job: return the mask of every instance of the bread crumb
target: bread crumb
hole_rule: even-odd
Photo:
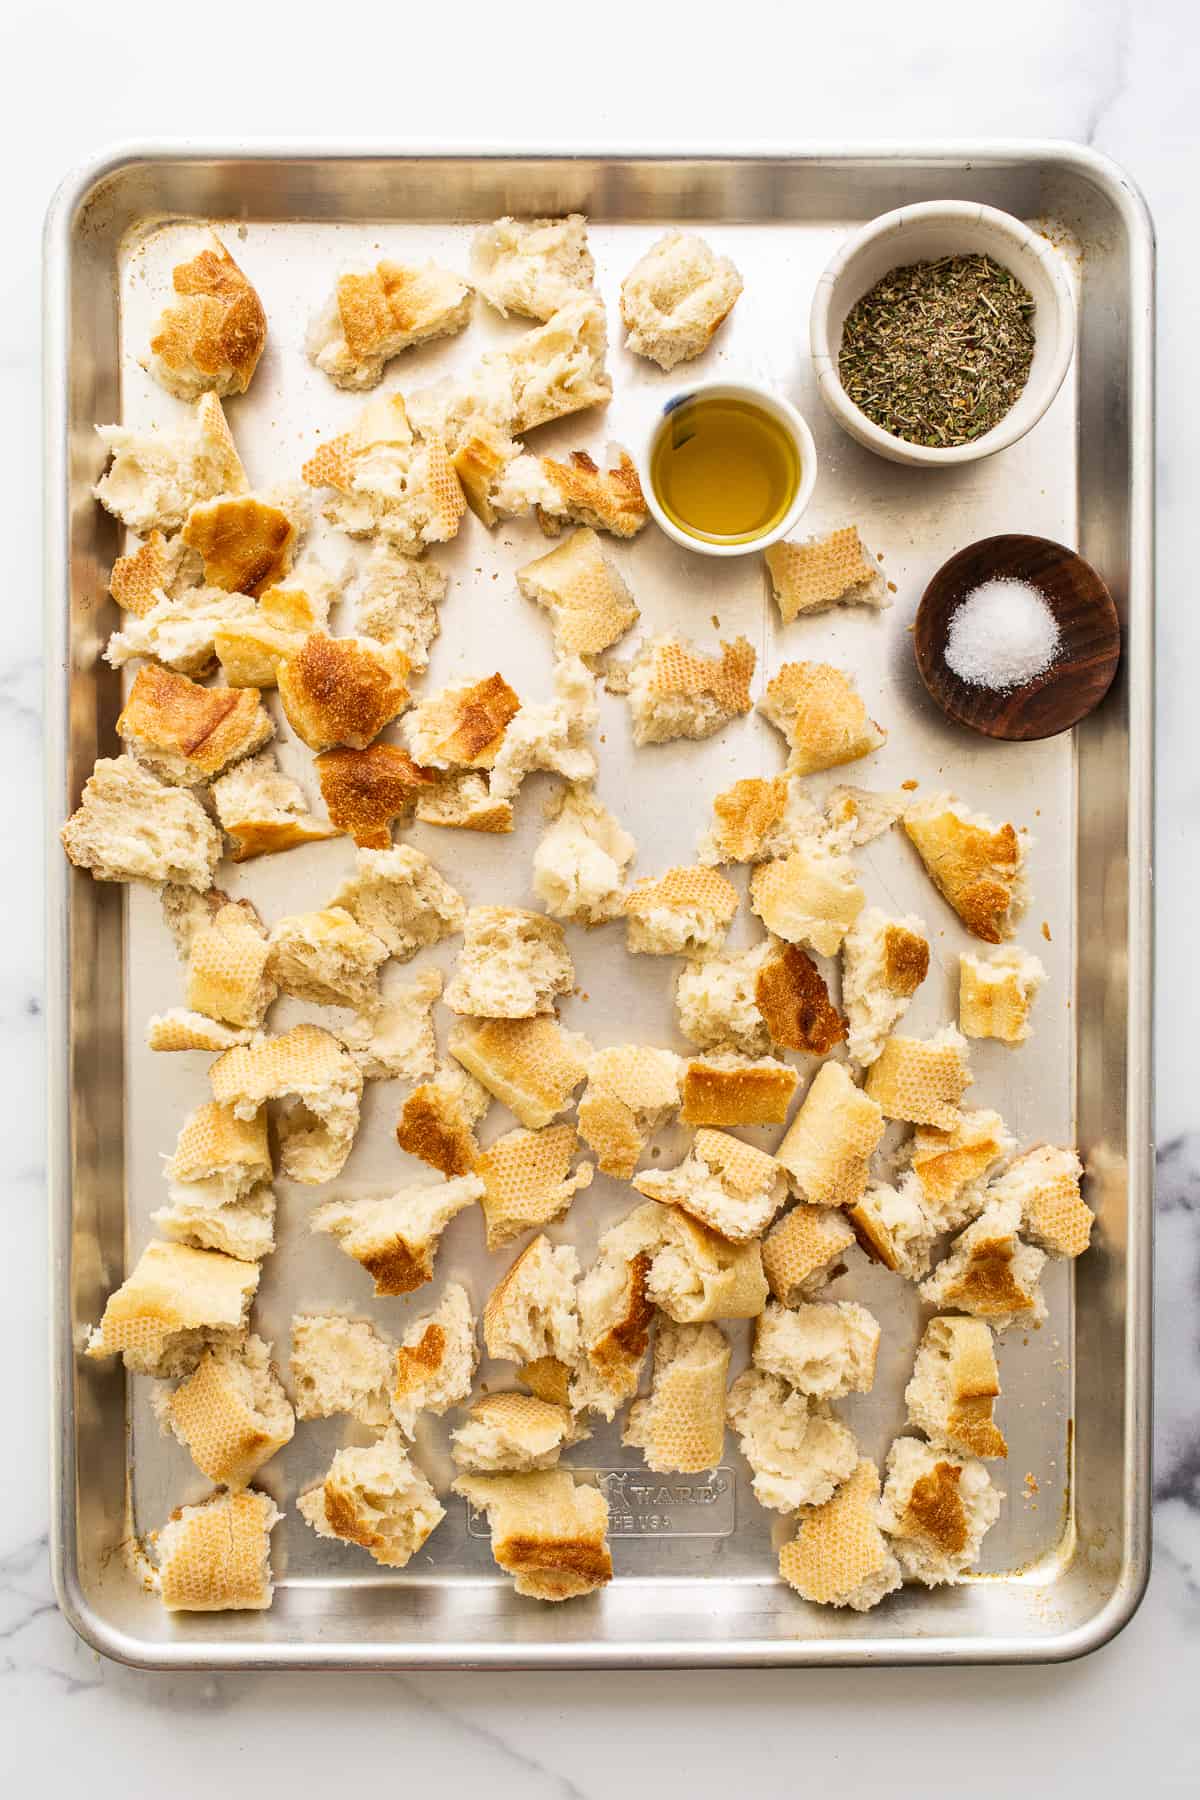
[[[909,791],[915,791],[919,786],[919,782],[915,779],[910,778],[900,784],[902,790]]]
[[[1050,927],[1048,921],[1043,921],[1041,927],[1042,937],[1048,942],[1052,942]]]

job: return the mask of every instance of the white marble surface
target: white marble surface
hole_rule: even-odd
[[[791,1793],[802,1781],[930,1795],[959,1790],[965,1769],[980,1800],[1053,1774],[1093,1793],[1196,1793],[1200,1779],[1195,1697],[1200,1668],[1200,1128],[1189,1045],[1200,989],[1192,919],[1200,859],[1192,709],[1200,627],[1193,594],[1194,472],[1200,457],[1195,336],[1198,26],[1185,1],[1015,0],[981,9],[942,0],[901,8],[875,0],[819,20],[793,0],[578,10],[531,0],[514,10],[468,2],[449,11],[362,3],[347,14],[295,0],[213,0],[200,11],[125,0],[87,11],[59,0],[10,0],[0,22],[0,61],[10,76],[1,122],[9,222],[0,277],[0,380],[8,587],[0,665],[0,765],[5,771],[8,864],[0,948],[0,1083],[6,1119],[4,1354],[7,1468],[0,1486],[0,1774],[52,1793],[85,1786],[93,1798],[166,1784],[183,1800],[239,1779],[309,1793],[334,1780],[485,1783],[493,1795],[591,1796],[630,1786],[713,1796],[753,1783],[761,1794]],[[1019,134],[1081,138],[1123,161],[1146,190],[1158,224],[1161,261],[1160,599],[1162,656],[1158,891],[1163,1002],[1159,1031],[1160,1232],[1157,1562],[1146,1605],[1114,1645],[1078,1665],[1048,1670],[413,1678],[141,1676],[102,1662],[75,1641],[54,1610],[46,1559],[45,1249],[40,996],[39,549],[36,534],[40,219],[51,189],[67,165],[118,138],[319,133],[600,141]]]

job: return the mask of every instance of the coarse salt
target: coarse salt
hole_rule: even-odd
[[[1036,586],[1011,578],[997,578],[981,584],[963,598],[950,619],[945,654],[946,666],[965,683],[1003,692],[1022,685],[1046,671],[1054,662],[1060,648],[1060,630],[1051,607]]]

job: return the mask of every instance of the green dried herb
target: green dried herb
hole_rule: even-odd
[[[1034,351],[1033,297],[1012,273],[986,255],[974,254],[906,265],[893,269],[853,306],[844,324],[838,364],[840,380],[849,399],[884,430],[911,443],[929,447],[949,447],[969,443],[992,429],[1009,411],[1026,385]]]

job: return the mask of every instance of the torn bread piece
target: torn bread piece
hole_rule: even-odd
[[[867,907],[861,912],[843,940],[842,1001],[849,1025],[848,1046],[851,1056],[864,1066],[874,1063],[928,972],[930,957],[927,927],[918,916],[889,917],[878,907]]]
[[[797,781],[783,777],[740,779],[714,797],[711,824],[697,844],[699,861],[708,865],[732,862],[756,863],[785,856],[824,827],[822,815]]]
[[[516,1258],[488,1298],[483,1316],[485,1346],[490,1357],[525,1364],[548,1356],[572,1364],[579,1346],[580,1324],[575,1294],[580,1265],[575,1251],[570,1245],[555,1246],[541,1233]]]
[[[210,233],[208,243],[189,261],[174,266],[171,282],[177,299],[160,314],[150,341],[147,369],[166,390],[183,401],[193,401],[206,392],[222,397],[244,393],[249,387],[265,345],[268,321],[257,292],[215,233]]]
[[[798,1204],[773,1226],[762,1243],[762,1267],[771,1293],[784,1307],[794,1307],[817,1293],[844,1270],[843,1255],[855,1242],[854,1234],[843,1213],[838,1208]]]
[[[628,671],[628,695],[635,745],[639,747],[681,738],[700,739],[710,736],[734,718],[751,711],[749,684],[755,668],[756,652],[744,636],[729,643],[723,641],[719,658],[698,652],[690,640],[669,633],[652,638],[641,646]]]
[[[767,1024],[756,998],[758,976],[773,950],[770,941],[766,939],[746,950],[720,952],[700,961],[688,961],[678,977],[675,992],[676,1017],[681,1033],[691,1043],[704,1050],[737,1050],[748,1056],[761,1055],[771,1047]]]
[[[466,1021],[449,1036],[448,1052],[529,1129],[544,1127],[570,1106],[573,1092],[585,1078],[592,1047],[582,1035],[565,1031],[554,1016],[544,1015],[522,1020],[481,1018]]]
[[[297,1510],[319,1537],[333,1538],[364,1548],[377,1563],[387,1568],[403,1568],[422,1547],[446,1514],[424,1474],[410,1459],[405,1441],[395,1426],[390,1428],[370,1446],[345,1448],[337,1452],[323,1479],[297,1496]]]
[[[609,444],[607,454],[612,466],[601,468],[585,450],[571,451],[565,463],[548,457],[535,458],[519,457],[510,467],[495,496],[497,511],[510,511],[514,489],[531,460],[538,465],[533,501],[543,534],[556,537],[566,521],[627,540],[638,534],[650,516],[634,461],[621,445]]]
[[[958,1310],[987,1321],[997,1333],[1015,1324],[1025,1328],[1042,1324],[1048,1310],[1039,1284],[1047,1257],[1043,1251],[1019,1237],[1023,1218],[1021,1193],[1011,1191],[988,1202],[979,1216],[951,1244],[949,1253],[920,1286],[921,1298],[935,1307]]]
[[[879,1146],[885,1131],[884,1115],[879,1105],[858,1087],[844,1064],[831,1061],[821,1065],[790,1127],[773,1154],[788,1173],[798,1195],[810,1205],[843,1207],[855,1204],[866,1190],[870,1159]]]
[[[839,1400],[849,1393],[870,1393],[874,1385],[874,1365],[880,1351],[880,1321],[854,1300],[804,1300],[799,1307],[783,1307],[771,1299],[754,1326],[754,1363],[814,1400]]]
[[[649,1201],[609,1228],[599,1240],[600,1256],[630,1262],[641,1253],[650,1258],[646,1278],[646,1297],[677,1323],[687,1324],[757,1316],[765,1303],[767,1291],[758,1242],[734,1243],[683,1211],[681,1207]]]
[[[481,1154],[473,1130],[489,1109],[492,1097],[484,1086],[454,1062],[441,1067],[434,1078],[415,1087],[406,1099],[395,1131],[399,1146],[449,1178],[473,1172]]]
[[[597,755],[586,740],[599,718],[594,679],[579,657],[558,657],[554,672],[554,698],[547,702],[523,703],[508,726],[494,760],[489,783],[490,796],[500,804],[513,801],[527,774],[537,771],[556,773],[572,782],[593,782],[597,773]]]
[[[572,1172],[569,1166],[579,1143],[573,1125],[565,1124],[548,1126],[534,1132],[520,1127],[500,1137],[478,1156],[475,1168],[485,1187],[480,1201],[485,1215],[487,1249],[500,1249],[527,1230],[551,1223],[562,1216],[570,1206],[576,1192],[590,1185],[594,1172],[593,1164],[584,1161]]]
[[[879,1105],[886,1117],[953,1131],[958,1120],[963,1095],[973,1080],[967,1056],[967,1042],[953,1026],[947,1026],[927,1040],[894,1035],[887,1038],[877,1059],[866,1072],[865,1093]]]
[[[435,769],[490,769],[494,764],[509,725],[521,709],[521,700],[499,672],[473,683],[452,684],[418,701],[402,725],[411,753],[423,767]]]
[[[402,395],[395,393],[368,401],[348,431],[318,446],[300,472],[307,485],[328,491],[322,514],[331,523],[354,537],[379,536],[406,554],[417,555],[429,544],[448,541],[456,535],[467,506],[442,436],[413,427]]]
[[[779,1551],[780,1576],[808,1602],[863,1612],[871,1610],[903,1583],[902,1570],[881,1530],[880,1480],[877,1466],[865,1457],[825,1504],[801,1509],[797,1534]]]
[[[556,1603],[596,1591],[612,1579],[612,1561],[607,1539],[608,1503],[597,1488],[575,1483],[569,1470],[553,1469],[523,1473],[460,1475],[452,1489],[487,1514],[491,1529],[493,1557],[498,1566],[513,1575],[515,1593]]]
[[[326,629],[331,606],[339,596],[346,576],[335,577],[317,562],[308,561],[294,568],[287,578],[264,589],[252,613],[216,623],[213,633],[213,649],[229,687],[277,687],[279,664],[301,650],[310,633]]]
[[[816,838],[780,859],[758,865],[750,879],[750,905],[769,931],[786,942],[807,945],[821,955],[834,956],[867,902],[850,859]]]
[[[477,230],[472,240],[470,263],[472,282],[487,302],[504,316],[513,313],[544,322],[570,300],[594,297],[594,263],[587,244],[585,215],[574,213],[561,217],[524,220],[506,216]]]
[[[106,473],[92,490],[95,498],[126,527],[143,538],[156,529],[168,533],[179,530],[192,506],[215,495],[244,493],[249,485],[217,396],[207,392],[198,399],[191,419],[174,431],[142,431],[118,425],[98,426],[96,430],[112,460]]]
[[[824,1057],[847,1037],[847,1023],[832,1002],[824,980],[812,958],[796,944],[772,946],[772,953],[763,959],[755,980],[754,1001],[775,1046]]]
[[[772,1300],[756,1322],[753,1350],[754,1365],[787,1381],[794,1389],[812,1398],[827,1400],[872,1391],[881,1331],[879,1322],[866,1308],[853,1301],[810,1301],[789,1309]]]
[[[1014,1197],[1021,1202],[1023,1234],[1051,1257],[1073,1259],[1088,1249],[1095,1216],[1080,1194],[1083,1168],[1075,1149],[1042,1145],[1022,1153],[987,1189],[987,1201],[993,1203]]]
[[[517,570],[517,584],[522,595],[544,607],[550,615],[558,654],[591,658],[617,642],[639,618],[640,612],[619,572],[605,557],[594,529],[577,529],[556,548]]]
[[[1035,997],[1047,978],[1041,959],[1012,945],[983,954],[961,953],[959,959],[959,1028],[968,1038],[994,1038],[1010,1046],[1021,1045],[1031,1036],[1032,1028],[1029,1017]]]
[[[148,658],[180,674],[198,679],[210,673],[216,664],[216,641],[226,631],[247,629],[257,616],[256,602],[249,596],[200,585],[172,599],[160,594],[149,611],[139,617],[126,617],[122,630],[111,635],[103,652],[105,662],[117,670],[136,658]]]
[[[682,955],[698,960],[719,950],[739,904],[738,890],[713,868],[673,867],[660,877],[647,877],[635,884],[624,899],[627,924],[626,948],[631,954]]]
[[[822,1505],[854,1473],[859,1455],[852,1431],[832,1417],[827,1407],[797,1392],[780,1377],[753,1366],[745,1370],[730,1387],[726,1404],[726,1420],[739,1435],[741,1451],[751,1469],[753,1493],[761,1506],[788,1514],[801,1507]]]
[[[887,732],[869,717],[851,676],[831,664],[799,662],[784,664],[771,679],[757,708],[783,735],[791,749],[787,775],[805,775],[850,763],[880,748],[887,740]]]
[[[998,1458],[1007,1456],[1007,1442],[993,1419],[994,1402],[1001,1392],[992,1332],[984,1320],[954,1316],[939,1316],[930,1320],[920,1341],[904,1397],[910,1425],[923,1432],[934,1446],[949,1449],[964,1457]]]
[[[844,850],[867,845],[897,824],[911,804],[910,794],[902,789],[893,791],[873,790],[841,784],[829,791],[824,806],[824,834],[831,847]]]
[[[468,1294],[460,1283],[450,1282],[433,1311],[417,1318],[407,1327],[396,1353],[391,1377],[390,1402],[392,1416],[406,1436],[413,1438],[419,1413],[423,1411],[441,1416],[468,1397],[479,1359],[476,1326]]]
[[[787,1198],[786,1176],[775,1159],[725,1132],[704,1128],[697,1131],[685,1159],[672,1169],[644,1171],[633,1179],[633,1186],[648,1198],[678,1207],[729,1242],[745,1242],[759,1237]]]
[[[787,625],[800,614],[815,614],[833,607],[860,605],[878,609],[891,605],[885,578],[877,562],[870,557],[855,526],[846,526],[819,537],[774,543],[763,554],[782,622]]]
[[[146,1024],[146,1045],[152,1051],[168,1053],[194,1051],[219,1052],[239,1044],[249,1043],[253,1035],[253,1028],[235,1029],[210,1018],[201,1013],[177,1007],[151,1016]]]
[[[209,926],[224,906],[234,904],[242,906],[253,921],[258,922],[258,914],[249,901],[234,902],[227,893],[213,886],[201,892],[180,884],[166,884],[159,893],[163,919],[173,939],[179,957],[185,964],[197,932]]]
[[[670,1120],[680,1104],[681,1059],[671,1051],[630,1044],[609,1047],[595,1053],[588,1063],[586,1088],[578,1104],[579,1133],[596,1155],[600,1172],[629,1180],[649,1139]]]
[[[200,927],[192,936],[188,956],[186,988],[187,1003],[190,1009],[237,1027],[259,1028],[280,990],[272,968],[269,939],[253,908],[244,903],[232,903],[223,906],[213,915],[210,925]]]
[[[342,908],[333,906],[322,910],[280,918],[270,933],[270,975],[282,992],[315,1005],[348,1006],[361,1013],[373,1013],[379,1006],[378,970],[387,957],[387,947]]]
[[[383,259],[372,267],[348,269],[336,277],[332,295],[308,323],[304,346],[310,361],[340,388],[363,392],[377,386],[382,379],[386,363],[414,345],[458,334],[469,322],[472,299],[471,287],[453,272],[433,262],[405,264]]]
[[[657,1472],[700,1473],[718,1466],[724,1446],[726,1385],[732,1346],[716,1324],[676,1325],[664,1320],[656,1331],[651,1392],[631,1405],[622,1437],[624,1445],[642,1449],[647,1468]]]
[[[625,277],[621,287],[621,318],[627,330],[626,348],[667,370],[702,353],[739,298],[744,283],[730,258],[716,256],[706,241],[696,234],[673,229],[654,242]]]
[[[200,1249],[215,1250],[244,1262],[258,1262],[275,1249],[276,1198],[268,1179],[237,1196],[218,1181],[181,1183],[170,1188],[167,1205],[151,1213],[151,1222],[162,1238]]]
[[[374,1009],[360,1015],[338,1033],[359,1064],[365,1081],[401,1078],[416,1080],[432,1074],[437,1064],[437,1047],[433,1021],[433,1008],[442,991],[443,977],[440,969],[422,969],[412,981],[391,990]]]
[[[210,888],[221,853],[221,836],[197,800],[187,791],[162,783],[130,755],[98,760],[84,787],[80,805],[61,830],[60,837],[70,862],[102,881],[145,881],[153,884],[176,883],[203,892]]]
[[[447,1181],[404,1189],[390,1196],[324,1201],[310,1217],[310,1230],[334,1237],[340,1250],[360,1264],[373,1280],[376,1295],[405,1295],[432,1279],[437,1248],[445,1228],[454,1217],[482,1195],[482,1184],[474,1174]]]
[[[566,1406],[551,1404],[533,1395],[514,1392],[488,1393],[473,1404],[464,1423],[450,1434],[451,1453],[458,1468],[483,1473],[513,1473],[554,1468],[563,1449],[591,1436]]]
[[[291,570],[298,536],[308,528],[311,515],[302,489],[278,489],[271,497],[250,493],[219,496],[192,506],[182,528],[182,539],[202,559],[206,584],[224,591],[258,597],[284,580]]]
[[[939,1231],[958,1230],[979,1214],[984,1204],[984,1183],[994,1165],[1011,1157],[1017,1146],[998,1113],[989,1110],[962,1111],[951,1131],[919,1125],[908,1145],[910,1166],[920,1185],[924,1209],[937,1223]]]
[[[234,1489],[246,1487],[259,1469],[293,1438],[296,1417],[271,1360],[271,1346],[252,1333],[240,1342],[219,1344],[205,1352],[195,1370],[173,1390],[160,1391],[155,1397],[155,1411],[163,1431],[174,1436],[189,1452],[196,1467],[212,1481]]]
[[[101,1321],[88,1336],[85,1353],[96,1359],[121,1354],[127,1371],[165,1378],[191,1373],[207,1348],[242,1336],[261,1270],[256,1262],[245,1262],[214,1251],[196,1249],[176,1243],[151,1240],[121,1286],[109,1296]]]
[[[520,1019],[554,1012],[556,995],[570,993],[575,975],[561,926],[542,914],[514,907],[481,906],[468,909],[463,920],[463,941],[453,977],[443,996],[446,1006],[460,1014],[496,1019]]]
[[[436,772],[419,767],[404,749],[389,743],[374,743],[364,749],[340,748],[326,751],[314,760],[325,804],[336,829],[352,837],[360,849],[387,851],[392,845],[391,827],[394,820],[407,820],[422,798],[436,790],[438,779]]]
[[[683,1076],[680,1118],[683,1123],[695,1126],[733,1127],[784,1123],[799,1079],[796,1069],[771,1057],[751,1059],[730,1051],[716,1051],[688,1060]]]
[[[1008,822],[998,826],[984,814],[973,812],[951,794],[939,793],[912,804],[904,814],[903,826],[934,884],[971,934],[995,945],[1011,938],[1028,902],[1025,860],[1030,839]]]
[[[136,618],[145,617],[159,602],[173,600],[202,582],[202,564],[198,556],[186,546],[178,533],[168,538],[156,528],[132,552],[115,558],[109,580],[109,594],[122,610]]]
[[[641,1249],[630,1255],[618,1249],[602,1252],[578,1283],[577,1300],[580,1323],[580,1350],[573,1368],[544,1357],[522,1367],[520,1377],[540,1397],[567,1403],[575,1412],[597,1412],[610,1421],[619,1407],[637,1391],[656,1309],[646,1290],[652,1257]]]
[[[296,1417],[303,1421],[346,1413],[368,1427],[383,1428],[390,1420],[389,1397],[395,1354],[392,1344],[368,1319],[348,1316],[338,1312],[308,1312],[292,1318],[290,1372]]]
[[[318,1185],[338,1175],[350,1152],[358,1126],[363,1078],[352,1056],[333,1034],[315,1025],[301,1024],[282,1034],[264,1037],[226,1052],[210,1066],[209,1076],[215,1100],[231,1106],[239,1118],[251,1118],[267,1100],[294,1096],[293,1106],[280,1114],[277,1121],[281,1174],[306,1185]]]
[[[446,572],[429,557],[414,558],[403,555],[384,539],[373,547],[356,593],[355,623],[358,633],[403,651],[412,670],[422,672],[428,665],[430,647],[440,631],[439,609],[449,588]]]
[[[533,890],[551,916],[575,924],[593,926],[624,915],[623,883],[626,871],[636,854],[636,842],[597,799],[589,784],[563,786],[546,808],[548,824],[539,841],[533,860]]]
[[[262,1108],[243,1117],[228,1106],[209,1101],[190,1111],[181,1127],[173,1154],[166,1160],[164,1172],[170,1182],[183,1184],[218,1183],[238,1198],[272,1177],[266,1113]]]
[[[206,1611],[265,1610],[272,1604],[273,1590],[269,1553],[271,1532],[282,1516],[270,1496],[250,1489],[216,1491],[199,1504],[178,1508],[156,1535],[154,1547],[158,1562],[157,1591],[167,1611]]]
[[[362,750],[409,704],[410,695],[405,680],[409,668],[407,656],[393,646],[382,646],[370,639],[331,636],[316,631],[306,639],[301,650],[278,665],[279,696],[289,723],[309,748],[319,753],[341,746]]]
[[[116,724],[117,733],[141,763],[169,785],[190,786],[208,783],[234,763],[260,749],[274,731],[274,724],[261,705],[257,688],[207,688],[153,663],[139,669]]]
[[[464,771],[441,779],[417,798],[416,817],[419,822],[442,827],[473,830],[490,834],[511,832],[513,828],[513,811],[511,802],[492,799],[486,775],[473,771]]]
[[[322,841],[339,835],[336,825],[323,823],[311,814],[301,786],[279,770],[273,750],[244,759],[213,783],[212,794],[221,826],[234,842],[233,861],[242,862],[264,854],[280,853],[309,842]]]
[[[888,1453],[879,1519],[905,1575],[929,1587],[960,1581],[967,1570],[978,1562],[984,1536],[998,1517],[1004,1494],[995,1486],[982,1462],[972,1457],[963,1458],[910,1436],[896,1439]]]
[[[847,1210],[847,1216],[861,1247],[872,1260],[912,1281],[918,1281],[929,1272],[932,1247],[941,1230],[939,1222],[925,1211],[920,1184],[911,1170],[902,1176],[897,1187],[880,1180],[871,1180],[861,1198]]]
[[[421,851],[405,846],[381,850],[359,849],[353,875],[347,878],[335,893],[332,904],[345,911],[385,946],[389,956],[399,962],[407,962],[421,950],[462,929],[466,914],[465,902]]]

